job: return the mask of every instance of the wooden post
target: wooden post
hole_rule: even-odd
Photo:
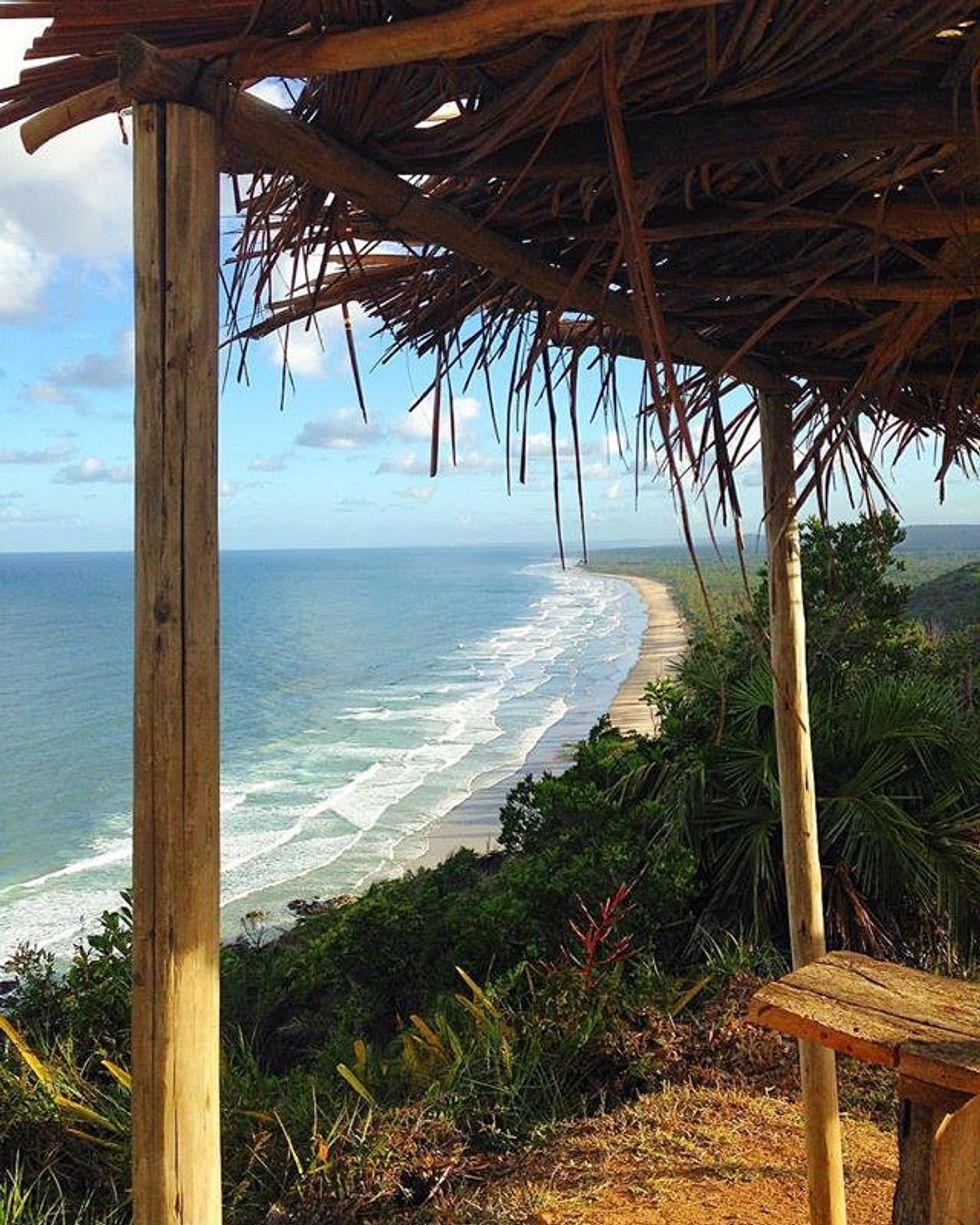
[[[826,953],[807,684],[805,626],[796,507],[794,444],[791,402],[783,396],[759,392],[759,405],[765,515],[768,551],[771,654],[784,857],[793,964],[800,967]],[[806,1042],[800,1042],[800,1068],[805,1113],[810,1225],[844,1225],[846,1218],[834,1052]]]
[[[219,897],[217,482],[218,147],[213,117],[179,105],[146,103],[134,107],[134,217],[136,390],[135,689],[133,1092],[133,1193],[135,1225],[218,1225],[221,1217],[218,1014]]]

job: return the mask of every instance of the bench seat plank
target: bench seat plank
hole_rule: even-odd
[[[965,1094],[980,1094],[980,985],[941,978],[851,953],[832,953],[762,988],[751,1001],[749,1015],[756,1023],[872,1063],[896,1069],[903,1075]]]
[[[881,1007],[883,1001],[895,1014],[939,1028],[948,1028],[980,1038],[980,983],[943,977],[847,951],[836,951],[796,972],[805,977],[813,970],[832,973],[836,979],[837,990],[853,990],[856,1003],[864,1000],[873,1006]]]
[[[857,1007],[789,984],[784,980],[769,984],[756,992],[749,1005],[749,1018],[759,1024],[792,1037],[812,1042],[863,1061],[890,1068],[898,1068],[900,1047],[909,1035],[909,1025],[897,1025],[888,1015]]]

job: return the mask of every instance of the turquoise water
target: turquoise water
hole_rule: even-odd
[[[541,738],[566,724],[578,732],[604,710],[635,657],[645,615],[636,593],[626,584],[574,570],[564,573],[545,555],[517,549],[404,550],[226,553],[222,560],[222,895],[226,930],[233,931],[246,910],[264,909],[276,916],[290,898],[351,891],[415,858],[426,849],[426,829],[463,801],[519,770]],[[0,925],[0,959],[24,938],[64,951],[128,883],[131,806],[131,558],[111,554],[0,555]]]

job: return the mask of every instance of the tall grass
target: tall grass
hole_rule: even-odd
[[[79,1203],[74,1203],[67,1197],[53,1171],[29,1181],[18,1164],[13,1169],[0,1176],[0,1225],[117,1225],[122,1225],[129,1215],[125,1209],[107,1209],[100,1202],[97,1206],[90,1197]]]

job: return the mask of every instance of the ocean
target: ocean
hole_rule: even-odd
[[[247,912],[263,911],[271,924],[282,920],[288,900],[352,892],[419,859],[438,821],[485,795],[497,801],[516,772],[549,764],[562,744],[581,736],[605,709],[635,659],[646,613],[630,585],[575,569],[564,572],[542,549],[394,549],[223,553],[222,559],[222,900],[224,934],[233,936]],[[35,942],[64,955],[128,884],[131,811],[132,560],[121,554],[0,554],[0,870],[0,962],[21,941]]]

